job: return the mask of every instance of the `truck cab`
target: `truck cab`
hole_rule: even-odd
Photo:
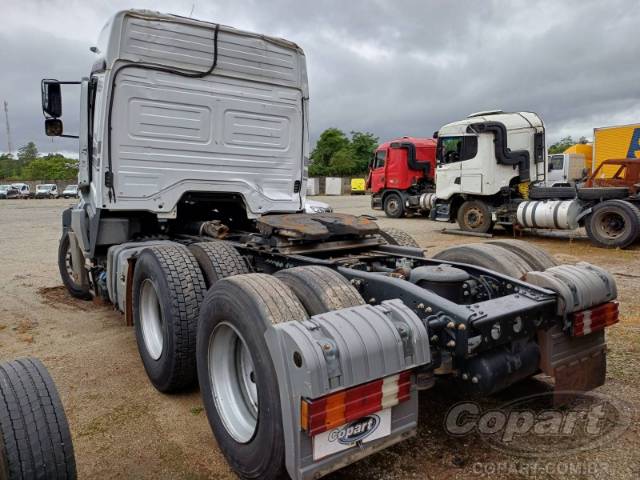
[[[420,197],[424,194],[433,191],[433,179],[435,168],[435,155],[436,141],[430,138],[401,137],[382,144],[377,148],[372,159],[367,183],[372,195],[372,208],[383,208],[388,217],[402,217],[406,211],[420,209]]]
[[[473,113],[465,119],[445,125],[437,133],[436,206],[431,213],[432,218],[443,221],[452,221],[457,219],[462,229],[476,231],[484,233],[491,229],[497,218],[497,210],[505,204],[505,199],[520,197],[532,182],[545,179],[545,149],[544,124],[537,114],[530,112],[507,113],[500,110]]]

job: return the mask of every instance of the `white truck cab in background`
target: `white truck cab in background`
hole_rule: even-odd
[[[537,114],[530,112],[506,113],[500,110],[473,113],[465,119],[445,125],[437,133],[436,202],[430,218],[443,221],[457,219],[463,229],[487,232],[499,216],[496,212],[506,204],[512,196],[516,196],[532,182],[544,180],[546,151],[543,122]]]
[[[498,194],[502,189],[509,188],[517,178],[518,183],[539,180],[544,173],[540,159],[533,154],[537,148],[541,154],[544,148],[544,126],[542,121],[535,113],[527,112],[507,113],[498,110],[471,114],[466,119],[443,126],[438,132],[438,163],[436,175],[437,199],[448,199],[457,194],[468,194],[486,196]],[[517,151],[528,152],[517,159],[511,160],[505,158]],[[536,138],[541,135],[541,141],[536,147]]]
[[[572,153],[548,154],[547,167],[547,171],[545,185],[550,186],[569,186],[574,185],[588,175],[586,168],[586,160],[583,154]]]

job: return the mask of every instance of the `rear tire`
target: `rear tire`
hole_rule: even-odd
[[[275,277],[264,274],[250,274],[230,277],[216,283],[207,293],[202,305],[198,329],[197,353],[198,375],[203,401],[209,422],[219,447],[233,470],[243,479],[275,479],[286,475],[284,438],[277,375],[264,338],[264,333],[270,325],[282,322],[304,320],[308,318],[304,308],[290,289]]]
[[[321,266],[303,266],[282,270],[276,273],[275,277],[279,279],[289,287],[300,301],[310,316],[344,308],[366,304],[364,300],[360,294],[345,277],[330,268]]]
[[[402,199],[400,195],[396,193],[389,193],[384,199],[384,210],[387,217],[394,218],[400,218],[404,216],[405,212],[404,205]]]
[[[543,271],[554,266],[559,265],[551,255],[544,250],[536,246],[521,240],[517,240],[494,240],[486,242],[486,243],[498,246],[507,250],[517,255],[530,266],[530,271]]]
[[[67,419],[55,385],[46,369],[38,359],[26,358],[0,364],[0,478],[11,480],[38,478],[63,480],[76,478],[76,467],[72,442]]]
[[[73,297],[84,300],[91,300],[92,296],[89,289],[77,283],[73,276],[73,267],[70,246],[69,232],[65,229],[59,243],[58,256],[58,265],[61,278],[64,285],[68,291]]]
[[[410,247],[421,248],[420,247],[416,240],[409,234],[402,230],[394,228],[387,228],[385,229],[381,229],[378,234],[381,237],[391,245],[404,246]]]
[[[625,248],[637,241],[640,235],[640,210],[634,205],[628,202],[621,200],[608,200],[593,207],[592,213],[587,218],[585,222],[585,226],[588,236],[594,245],[605,248]]]
[[[149,378],[156,389],[165,393],[173,392],[192,386],[196,380],[196,360],[195,356],[197,328],[200,304],[206,290],[205,283],[195,259],[184,246],[176,244],[146,248],[140,255],[136,263],[133,281],[133,315],[138,349],[145,369]]]
[[[530,270],[530,266],[519,256],[512,252],[498,246],[485,243],[479,243],[477,244],[466,244],[450,247],[440,252],[432,258],[436,260],[442,260],[473,265],[484,268],[519,279],[520,279]]]
[[[459,208],[457,214],[457,222],[461,230],[479,233],[487,233],[492,229],[493,225],[491,212],[486,203],[478,200],[472,200],[470,201],[465,201]]]
[[[241,274],[252,273],[246,261],[233,246],[223,241],[211,241],[192,244],[188,248],[196,259],[202,271],[207,289],[209,288],[218,280],[231,276]]]

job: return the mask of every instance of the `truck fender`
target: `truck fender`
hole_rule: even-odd
[[[75,233],[72,229],[68,229],[67,234],[69,238],[71,255],[74,273],[78,281],[79,285],[85,288],[89,288],[89,282],[88,273],[85,267],[85,258],[79,244],[78,239]]]
[[[71,214],[72,209],[73,208],[69,207],[62,212],[62,223],[63,231],[67,229],[71,226],[71,218],[72,212]]]
[[[362,305],[316,315],[305,321],[292,321],[271,325],[265,333],[265,338],[277,375],[286,449],[285,460],[287,471],[294,480],[316,478],[415,434],[418,417],[417,391],[412,389],[410,399],[392,407],[391,433],[383,439],[361,444],[360,448],[349,448],[320,459],[313,461],[313,439],[301,427],[301,399],[317,399],[326,395],[368,382],[384,378],[430,363],[431,355],[427,330],[418,317],[399,298],[382,302],[379,306]]]
[[[578,223],[584,218],[590,214],[592,213],[593,209],[592,207],[588,207],[590,208],[586,208],[579,213],[576,218],[576,222],[578,222]]]
[[[385,190],[382,195],[382,205],[384,205],[385,198],[390,194],[393,193],[399,194],[406,208],[409,196],[409,194],[405,191],[404,191],[396,189],[385,189]]]

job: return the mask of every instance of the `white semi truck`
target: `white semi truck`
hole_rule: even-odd
[[[117,13],[106,25],[94,50],[98,56],[87,78],[80,80],[79,204],[63,212],[58,261],[62,280],[72,296],[87,299],[96,297],[114,304],[134,328],[142,364],[154,388],[169,394],[199,383],[205,409],[219,448],[239,477],[270,479],[286,474],[295,479],[317,478],[409,437],[417,432],[418,393],[442,379],[469,393],[489,394],[543,371],[554,378],[558,389],[588,390],[604,383],[606,367],[605,327],[618,321],[615,283],[610,274],[592,265],[558,266],[549,255],[519,242],[451,248],[430,260],[404,232],[381,230],[371,219],[336,213],[303,214],[308,153],[308,88],[304,52],[292,42],[183,17],[134,10]],[[61,85],[74,82],[42,81],[46,134],[63,135]]]
[[[640,200],[626,187],[596,187],[582,188],[574,181],[582,172],[580,159],[565,155],[560,159],[546,155],[544,123],[537,114],[529,112],[506,113],[500,110],[474,113],[462,120],[447,124],[436,133],[437,145],[436,190],[426,202],[431,208],[430,218],[438,221],[457,222],[462,230],[479,233],[488,233],[496,223],[510,229],[517,225],[525,228],[573,230],[583,225],[593,243],[602,247],[626,247],[640,239]],[[556,176],[556,167],[561,176]]]

